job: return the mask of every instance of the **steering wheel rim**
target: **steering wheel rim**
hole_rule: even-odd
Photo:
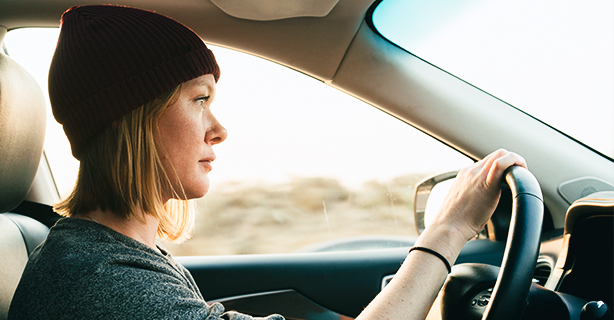
[[[542,192],[536,178],[527,169],[517,166],[512,166],[506,170],[505,177],[513,195],[513,208],[505,250],[502,263],[490,301],[483,315],[482,320],[519,320],[524,310],[539,252],[544,209]]]

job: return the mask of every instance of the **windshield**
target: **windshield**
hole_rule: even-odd
[[[494,1],[478,0],[444,1],[383,0],[373,13],[373,26],[387,39],[424,60],[454,75],[524,111],[612,158],[614,153],[614,3],[610,0],[578,1]]]

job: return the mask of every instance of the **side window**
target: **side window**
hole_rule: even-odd
[[[413,186],[422,179],[432,174],[458,169],[469,164],[471,160],[403,122],[363,102],[296,71],[247,54],[211,46],[221,67],[222,72],[212,112],[229,132],[228,140],[214,148],[217,158],[210,173],[211,189],[205,198],[197,200],[198,210],[195,233],[191,239],[179,244],[164,243],[174,255],[240,254],[338,250],[401,246],[417,235],[413,220]],[[44,146],[63,197],[70,193],[79,164],[71,157],[65,137],[55,137]],[[13,56],[12,47],[28,44],[17,36],[11,40],[7,37],[7,51]],[[44,70],[44,82],[50,58],[46,65],[33,67]],[[66,157],[71,158],[71,170],[66,169]],[[56,40],[46,54],[51,56]],[[59,126],[55,123],[51,128],[57,130]],[[45,51],[38,46],[34,51]],[[47,90],[45,82],[40,86]]]
[[[214,114],[229,132],[227,140],[214,148],[218,157],[210,174],[212,186],[208,195],[198,201],[199,213],[193,238],[178,246],[166,244],[175,255],[277,253],[401,246],[417,234],[413,221],[413,187],[419,181],[432,174],[458,169],[471,163],[469,159],[405,123],[359,100],[298,72],[268,61],[228,49],[213,48],[222,70],[217,96],[212,108]]]

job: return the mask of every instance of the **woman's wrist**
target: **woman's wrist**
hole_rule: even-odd
[[[452,266],[457,258],[461,250],[467,241],[467,239],[459,232],[453,228],[448,228],[441,226],[433,226],[425,229],[416,242],[414,246],[424,247],[435,251],[442,255]]]

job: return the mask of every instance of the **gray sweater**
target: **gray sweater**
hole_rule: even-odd
[[[79,219],[65,218],[52,227],[46,240],[31,255],[10,306],[9,320],[44,319],[167,319],[246,320],[255,318],[234,312],[225,313],[222,305],[218,303],[207,305],[190,273],[173,259],[171,255],[160,246],[163,255],[133,239],[97,223]],[[273,315],[265,318],[269,320],[284,320],[281,316]]]

